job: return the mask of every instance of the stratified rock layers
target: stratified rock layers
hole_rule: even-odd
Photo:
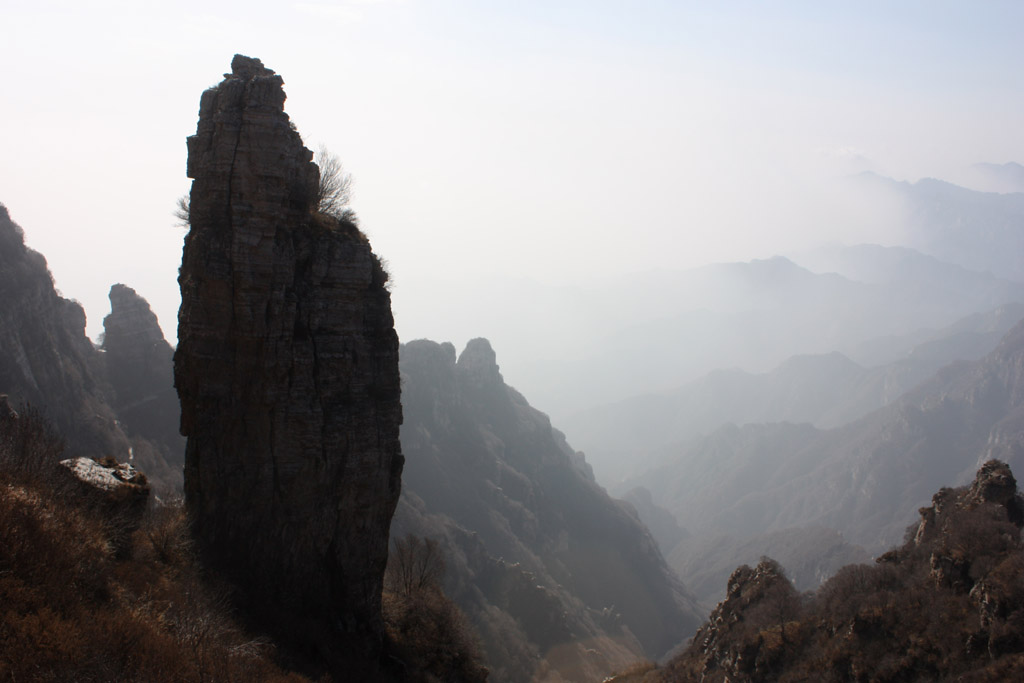
[[[188,139],[188,175],[194,179],[190,197],[190,222],[179,280],[182,294],[174,377],[182,405],[181,429],[187,440],[185,475],[186,501],[203,559],[225,573],[241,588],[242,606],[264,626],[309,647],[333,669],[352,666],[353,657],[372,662],[379,651],[382,628],[380,604],[390,521],[398,498],[403,460],[398,442],[401,414],[398,351],[385,275],[364,236],[352,224],[316,213],[318,170],[283,110],[283,80],[256,60],[236,55],[225,80],[202,95],[197,133]]]

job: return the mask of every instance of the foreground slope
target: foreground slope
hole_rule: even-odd
[[[698,620],[694,604],[667,567],[652,538],[627,504],[611,499],[594,481],[587,465],[543,415],[504,382],[488,341],[472,340],[457,360],[453,345],[420,340],[402,346],[403,401],[405,418],[401,436],[407,461],[403,479],[403,497],[392,528],[395,535],[411,532],[442,539],[448,552],[450,572],[449,590],[479,629],[495,680],[595,680],[636,657],[658,657],[691,634]]]

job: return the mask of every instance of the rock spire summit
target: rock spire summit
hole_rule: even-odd
[[[228,576],[238,586],[242,609],[260,625],[337,673],[369,681],[382,648],[381,587],[387,557],[389,525],[398,498],[403,461],[398,438],[401,418],[398,346],[384,273],[365,236],[351,223],[317,211],[318,168],[284,111],[283,79],[256,59],[236,55],[224,81],[202,94],[197,132],[188,139],[188,175],[194,179],[190,195],[190,222],[179,280],[182,296],[174,379],[182,404],[181,431],[187,438],[185,473],[186,504],[203,560]]]

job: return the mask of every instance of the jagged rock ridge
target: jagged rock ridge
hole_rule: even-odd
[[[223,82],[202,94],[197,132],[188,139],[188,175],[194,179],[190,196],[190,222],[179,279],[182,295],[174,375],[182,407],[181,430],[186,437],[185,500],[203,558],[240,586],[244,610],[293,646],[307,648],[336,674],[372,676],[381,647],[381,588],[388,547],[388,528],[399,493],[402,458],[398,440],[401,418],[398,347],[383,268],[354,224],[316,212],[318,169],[284,111],[283,80],[258,60],[236,55]]]
[[[457,358],[453,344],[418,340],[402,345],[403,401],[406,419],[402,429],[403,450],[407,458],[402,497],[392,530],[397,536],[410,532],[440,539],[449,559],[449,594],[462,606],[480,633],[494,681],[595,681],[642,657],[659,657],[690,634],[700,620],[692,599],[667,566],[632,505],[611,499],[596,483],[581,454],[574,452],[544,414],[531,407],[523,396],[505,384],[489,341],[475,338]]]

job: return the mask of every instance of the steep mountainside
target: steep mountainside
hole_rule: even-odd
[[[187,437],[185,468],[186,505],[202,559],[236,586],[243,611],[303,658],[316,660],[338,679],[378,680],[380,674],[383,630],[381,597],[391,518],[398,499],[402,466],[399,439],[401,418],[398,347],[384,271],[365,237],[351,221],[318,211],[319,171],[283,109],[283,80],[258,60],[236,55],[223,82],[202,94],[197,132],[188,139],[188,173],[193,180],[190,196],[190,222],[179,279],[182,296],[174,374],[182,411],[181,430]]]
[[[755,374],[734,370],[716,370],[673,391],[639,396],[585,411],[564,420],[562,425],[602,475],[610,479],[637,474],[651,466],[651,456],[667,445],[710,433],[727,423],[806,422],[825,429],[849,423],[887,405],[955,360],[977,360],[993,350],[1007,331],[1024,316],[1023,304],[1010,304],[984,314],[974,314],[916,344],[898,360],[879,367],[864,368],[840,353],[792,357],[768,373]]]
[[[113,457],[123,462],[130,460],[148,475],[155,489],[161,493],[180,488],[182,447],[176,434],[177,406],[168,399],[170,367],[169,349],[153,319],[140,322],[126,309],[149,312],[148,304],[128,288],[118,285],[112,291],[112,310],[109,330],[111,350],[100,354],[85,334],[85,314],[80,305],[57,294],[43,256],[25,247],[22,230],[12,222],[6,209],[0,204],[0,393],[7,393],[12,407],[29,402],[48,418],[66,442],[67,456]],[[129,374],[140,389],[153,381],[162,386],[164,402],[135,408],[122,400],[120,393]],[[118,293],[131,292],[131,304]],[[165,350],[163,356],[157,351],[162,343]]]
[[[807,600],[802,601],[776,563],[765,558],[754,568],[742,566],[728,579],[728,596],[715,610],[684,653],[660,671],[648,672],[643,681],[753,682],[758,681],[999,681],[1020,680],[1024,672],[1024,546],[1021,541],[1024,504],[1007,464],[991,460],[981,467],[971,485],[955,490],[943,487],[920,512],[920,520],[904,544],[880,557],[874,565],[847,565]],[[616,681],[641,680],[639,676]]]
[[[997,349],[979,361],[955,363],[893,404],[849,425],[828,431],[788,424],[727,427],[709,436],[672,449],[670,461],[633,482],[648,487],[657,503],[671,510],[685,528],[748,536],[816,524],[840,531],[850,541],[876,553],[901,538],[902,531],[929,494],[945,482],[963,481],[983,458],[999,457],[1016,467],[1024,467],[1024,440],[1020,428],[1024,421],[1024,321],[1004,336]]]
[[[596,484],[584,460],[570,448],[545,415],[530,407],[523,397],[505,384],[488,341],[476,338],[457,359],[453,345],[420,340],[402,346],[403,401],[405,416],[401,439],[407,462],[403,478],[403,495],[392,531],[396,535],[412,532],[442,539],[451,565],[449,591],[479,629],[495,680],[596,680],[636,658],[660,656],[690,634],[698,619],[692,600],[669,571],[653,539],[639,521],[632,506],[612,499]]]
[[[106,402],[109,389],[98,370],[98,354],[85,334],[85,314],[79,303],[62,298],[57,294],[43,256],[25,247],[22,230],[11,221],[6,208],[0,206],[0,360],[0,391],[8,393],[13,406],[26,401],[42,409],[69,443],[70,452],[76,455],[113,456],[121,460],[127,459],[130,446],[127,438],[116,423],[116,416]]]

